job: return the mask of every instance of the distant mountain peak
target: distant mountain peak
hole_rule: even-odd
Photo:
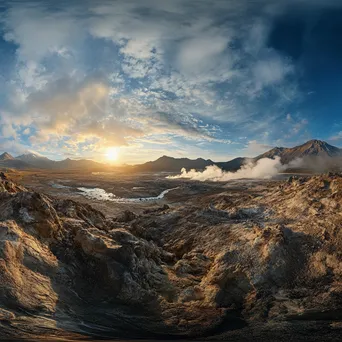
[[[321,140],[313,139],[311,140],[310,140],[306,142],[302,145],[301,146],[307,145],[314,146],[325,146],[329,145],[330,146],[327,142]]]
[[[30,152],[26,152],[28,153],[24,153],[23,155],[33,157],[42,157],[37,154]]]
[[[327,144],[325,141],[317,139],[312,139],[306,142],[307,143],[314,143],[323,144]]]
[[[308,151],[320,153],[318,152],[327,152],[331,157],[332,156],[335,154],[339,154],[341,151],[340,149],[327,143],[327,142],[320,140],[319,140],[313,139],[315,140],[310,140],[305,143],[304,144],[297,147],[298,148],[306,148]],[[334,154],[332,155],[331,155],[328,153],[330,153]]]
[[[165,155],[161,156],[163,157],[158,158],[158,160],[166,160],[173,159],[175,158]]]
[[[16,159],[26,161],[30,161],[38,159],[44,160],[48,160],[48,158],[36,153],[32,152],[27,152],[23,154],[16,157]]]
[[[256,160],[264,158],[273,158],[278,155],[281,159],[282,163],[287,163],[297,158],[310,157],[316,156],[327,157],[333,157],[342,156],[342,150],[337,147],[331,145],[324,141],[316,139],[313,139],[306,142],[301,145],[290,148],[274,148],[256,157]]]
[[[141,171],[151,171],[155,172],[164,171],[180,171],[183,167],[187,169],[206,169],[204,168],[215,163],[210,160],[211,159],[207,160],[203,159],[204,158],[191,159],[183,157],[184,158],[176,158],[164,155],[163,156],[154,161],[150,161],[143,164],[133,166],[135,169]]]
[[[0,155],[0,159],[1,161],[10,160],[14,160],[14,157],[10,154],[6,152],[5,152]]]

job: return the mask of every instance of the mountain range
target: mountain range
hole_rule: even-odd
[[[202,158],[198,158],[194,160],[186,158],[175,158],[164,155],[156,160],[147,162],[143,164],[133,166],[133,170],[137,170],[140,172],[154,172],[171,171],[175,171],[175,172],[179,171],[184,167],[188,169],[197,169],[201,170],[210,165],[217,164],[209,159],[206,160]]]
[[[263,158],[274,158],[278,156],[283,164],[287,164],[292,161],[300,158],[306,161],[310,165],[317,164],[318,159],[323,162],[324,166],[329,165],[335,165],[336,161],[340,161],[338,157],[342,157],[342,149],[331,145],[326,142],[319,140],[311,140],[301,145],[290,148],[280,147],[275,147],[264,153],[253,158],[239,157],[226,162],[215,162],[210,159],[196,158],[198,159],[180,158],[175,158],[167,156],[163,156],[154,161],[150,161],[145,163],[131,166],[125,166],[122,168],[137,172],[177,172],[184,168],[201,170],[210,165],[216,165],[226,171],[237,171],[241,166],[247,162],[256,162]],[[53,169],[57,170],[72,169],[78,169],[97,170],[108,169],[109,165],[85,159],[77,160],[67,159],[60,161],[55,161],[33,153],[28,153],[15,157],[4,151],[0,156],[0,168],[31,169]]]
[[[322,163],[326,165],[333,166],[336,164],[337,158],[342,156],[342,149],[331,145],[326,142],[319,140],[311,140],[301,145],[290,148],[280,147],[276,147],[264,153],[253,158],[239,157],[226,162],[215,162],[209,159],[207,160],[201,158],[194,160],[186,158],[176,158],[164,156],[155,161],[133,166],[136,171],[151,171],[155,172],[168,171],[178,171],[182,168],[191,169],[203,169],[208,166],[215,165],[226,171],[236,171],[241,168],[241,166],[248,162],[256,162],[263,158],[271,158],[280,157],[282,164],[286,164],[297,159],[301,159],[305,161],[306,166],[311,169]]]
[[[88,169],[94,170],[101,169],[107,167],[107,165],[90,160],[83,159],[79,160],[73,160],[68,158],[64,160],[59,161],[55,161],[43,156],[33,153],[28,153],[24,154],[14,157],[10,154],[6,152],[0,155],[0,168],[28,169]]]

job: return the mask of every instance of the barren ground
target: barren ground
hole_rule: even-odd
[[[184,180],[167,180],[164,174],[95,174],[43,172],[16,172],[9,175],[14,181],[1,181],[0,222],[0,331],[5,337],[48,338],[87,338],[206,339],[240,341],[252,340],[263,341],[338,341],[341,333],[342,303],[342,230],[342,176],[335,174],[307,177],[296,177],[289,180],[238,180],[225,183],[203,183]],[[87,198],[79,188],[100,188],[122,198],[156,197],[165,189],[174,189],[158,200],[121,203]]]
[[[60,172],[39,170],[35,172],[27,171],[17,171],[8,174],[13,180],[35,191],[47,194],[62,199],[71,199],[90,204],[95,208],[110,216],[115,216],[124,210],[133,210],[138,213],[146,209],[160,206],[164,204],[170,204],[177,206],[199,194],[217,193],[222,191],[222,186],[226,183],[198,182],[179,179],[165,179],[169,173],[134,173],[128,174],[117,172],[104,173],[90,172],[83,173],[78,171]],[[172,191],[166,195],[164,199],[160,200],[144,202],[144,201],[125,203],[120,203],[93,199],[85,197],[83,193],[76,189],[80,187],[93,188],[100,188],[108,192],[124,198],[141,198],[153,196],[157,196],[163,191],[167,189],[178,188],[176,191]],[[59,185],[65,186],[66,188],[57,187]],[[241,182],[234,182],[235,185]],[[244,184],[241,189],[245,188]],[[251,184],[255,182],[248,182]]]

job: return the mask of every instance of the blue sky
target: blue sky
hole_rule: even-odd
[[[135,163],[153,159],[165,154],[177,157],[204,157],[223,162],[237,156],[254,156],[274,146],[292,146],[313,138],[323,139],[338,146],[342,146],[342,39],[342,2],[333,0],[225,1],[184,0],[76,1],[0,1],[0,150],[18,154],[27,151],[34,151],[54,159],[75,158],[88,158],[102,160],[108,148],[118,146],[121,163]]]

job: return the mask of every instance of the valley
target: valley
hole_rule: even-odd
[[[279,175],[279,179],[243,179],[226,182],[200,182],[183,179],[167,180],[165,174],[126,174],[36,173],[17,171],[1,179],[0,203],[1,245],[0,263],[2,275],[0,279],[0,333],[9,338],[15,338],[79,340],[84,338],[127,339],[135,338],[158,339],[227,340],[242,341],[252,338],[257,341],[285,341],[294,336],[299,341],[305,341],[314,331],[316,340],[335,340],[341,333],[342,296],[341,279],[342,244],[340,210],[342,203],[342,177],[338,174],[307,176]],[[165,189],[178,188],[155,200],[119,202],[90,198],[77,191],[78,187],[100,188],[121,198],[156,197]]]
[[[86,203],[110,216],[115,216],[123,210],[130,209],[137,211],[139,213],[147,208],[156,207],[168,203],[177,203],[182,201],[190,196],[213,191],[220,191],[221,184],[197,182],[189,182],[185,180],[172,180],[165,178],[171,173],[137,173],[109,172],[87,172],[81,173],[77,171],[63,172],[46,171],[38,170],[34,172],[19,170],[8,173],[9,177],[15,181],[38,192],[57,197],[60,199],[69,199],[76,200],[82,203]],[[99,199],[87,196],[86,191],[99,189],[101,194],[106,194],[103,199]],[[156,200],[151,199],[146,201],[145,199],[157,197],[164,192],[172,189],[178,189],[174,191],[167,192],[162,198]],[[109,200],[113,195],[124,200],[113,202]]]
[[[198,169],[180,173],[174,167],[174,160],[164,157],[146,165],[156,165],[156,171],[138,171],[133,168],[101,169],[78,169],[14,168],[1,175],[0,192],[0,335],[9,338],[80,340],[85,339],[170,339],[254,341],[287,341],[295,336],[297,341],[305,341],[314,331],[314,341],[333,341],[341,334],[342,304],[342,238],[341,234],[342,176],[337,172],[319,173],[315,168],[292,170],[281,164],[281,155],[270,155],[245,164],[233,173],[212,164],[203,169],[202,160],[177,159],[176,166],[198,165]],[[318,153],[316,142],[303,151],[317,166],[322,159],[336,162],[336,157]],[[8,155],[4,154],[2,159],[13,161]],[[159,171],[171,166],[170,171]]]

